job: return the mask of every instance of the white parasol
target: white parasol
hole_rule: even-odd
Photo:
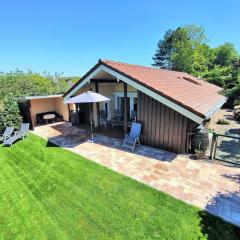
[[[89,111],[90,117],[91,135],[91,140],[93,143],[93,129],[92,125],[93,125],[92,121],[91,110],[90,103],[95,103],[100,102],[109,101],[110,99],[98,93],[92,92],[93,91],[88,91],[71,98],[65,101],[65,104],[74,103],[89,103]]]

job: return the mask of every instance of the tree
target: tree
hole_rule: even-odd
[[[214,63],[214,64],[222,66],[231,66],[234,59],[236,59],[238,55],[237,51],[234,46],[233,44],[229,43],[224,43],[226,44],[221,45],[215,49],[216,53],[216,57]]]
[[[44,77],[39,74],[29,71],[25,73],[21,71],[17,70],[14,72],[12,72],[5,74],[0,75],[0,95],[2,96],[6,96],[10,94],[16,98],[19,97],[27,96],[40,95],[45,95],[52,94],[53,92],[53,87],[51,81],[48,79]]]
[[[7,126],[13,126],[16,128],[18,128],[21,120],[21,117],[20,117],[18,105],[16,99],[12,96],[8,95],[10,96],[2,98],[0,100],[0,132]]]
[[[174,30],[168,30],[165,34],[163,40],[159,40],[156,52],[153,58],[153,66],[173,70],[189,73],[197,77],[200,77],[219,86],[224,87],[225,89],[234,87],[240,83],[240,58],[236,49],[232,43],[226,43],[216,48],[211,48],[207,43],[207,37],[206,39],[204,28],[194,25],[185,25],[187,26],[180,27]]]
[[[238,82],[239,84],[240,78],[240,57],[237,57],[233,59],[232,64],[232,80],[236,83]]]
[[[209,70],[213,68],[213,61],[215,57],[215,54],[213,50],[206,44],[199,44],[196,48],[194,52],[194,55],[193,62],[191,65],[192,68],[190,73],[197,77],[203,77]]]
[[[192,43],[189,38],[188,33],[186,28],[178,28],[177,30],[173,32],[172,37],[173,40],[172,47],[171,62],[172,70],[185,72],[189,72],[190,73],[192,69],[192,65],[194,58],[194,53],[192,45]]]
[[[1,95],[0,104],[0,132],[7,125],[18,126],[20,120],[17,99],[26,96],[50,95],[55,94],[64,93],[69,87],[68,83],[66,82],[66,78],[61,75],[56,73],[54,76],[44,76],[40,74],[31,72],[32,71],[24,72],[17,70],[6,74],[2,73],[0,75],[0,97]]]
[[[204,29],[200,27],[193,25],[189,25],[177,28],[176,30],[168,30],[165,35],[163,40],[159,40],[156,52],[153,58],[153,66],[161,68],[169,69],[178,71],[182,71],[194,74],[200,69],[204,71],[206,67],[209,63],[208,62],[209,49],[205,43],[206,39]]]
[[[208,81],[209,82],[224,88],[226,87],[226,83],[231,80],[231,67],[222,67],[218,65],[214,65],[213,67],[205,72],[202,73],[202,78]]]
[[[167,30],[164,36],[164,39],[159,41],[157,45],[157,49],[155,54],[153,58],[154,62],[152,65],[163,69],[171,69],[171,57],[173,45],[173,41],[172,36],[173,32],[170,28],[169,30]]]

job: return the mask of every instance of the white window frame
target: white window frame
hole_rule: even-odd
[[[133,93],[129,92],[127,93],[127,97],[131,98],[130,99],[130,113],[129,113],[131,116],[131,113],[134,109],[134,98],[137,98],[137,93]],[[120,107],[122,106],[118,106],[118,103],[117,98],[120,97],[124,97],[124,92],[113,92],[115,101],[115,109],[119,109],[119,107]]]

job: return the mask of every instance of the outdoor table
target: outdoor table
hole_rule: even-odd
[[[46,125],[48,122],[48,120],[52,120],[54,123],[55,115],[56,114],[45,114],[43,117],[43,119],[47,120],[46,121]]]
[[[124,123],[124,122],[121,117],[115,117],[109,122],[111,122],[112,128],[116,126],[117,127],[122,127]]]

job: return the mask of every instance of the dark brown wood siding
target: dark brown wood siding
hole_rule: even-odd
[[[138,100],[137,121],[141,122],[143,125],[141,137],[141,142],[146,145],[164,149],[174,152],[179,153],[187,153],[187,143],[188,119],[184,116],[161,103],[145,94],[139,91],[138,92]]]

